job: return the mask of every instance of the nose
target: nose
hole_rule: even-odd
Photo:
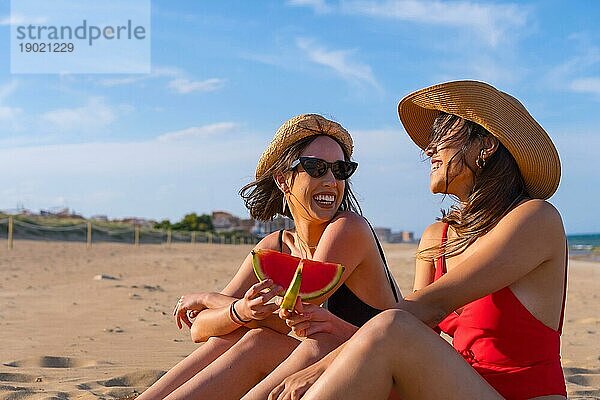
[[[322,185],[326,187],[334,187],[337,185],[337,181],[330,167],[327,171],[326,173],[322,178]]]
[[[432,157],[437,151],[437,147],[434,143],[430,144],[424,150],[427,157]]]

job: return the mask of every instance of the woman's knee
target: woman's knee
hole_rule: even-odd
[[[324,333],[313,335],[309,338],[304,339],[299,345],[296,351],[295,356],[311,362],[319,360],[341,344],[342,340],[332,335]]]
[[[375,340],[409,340],[414,338],[422,328],[423,323],[407,311],[395,309],[390,310],[385,310],[370,320],[360,331],[362,336],[368,336]]]
[[[251,348],[255,348],[267,345],[270,346],[277,345],[278,340],[284,340],[284,335],[271,329],[262,327],[249,329],[239,341],[238,344],[241,346]]]
[[[246,329],[241,327],[239,331],[235,331],[225,335],[221,336],[215,336],[208,338],[202,346],[208,346],[218,348],[228,348],[237,342],[243,337],[244,333],[241,329]]]

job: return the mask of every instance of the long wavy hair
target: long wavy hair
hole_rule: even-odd
[[[318,137],[323,135],[314,135],[302,139],[294,143],[285,150],[280,158],[261,176],[241,188],[239,194],[244,200],[245,205],[249,211],[252,218],[262,221],[267,221],[272,219],[278,214],[282,215],[283,192],[277,187],[274,177],[278,174],[290,171],[291,164],[300,157],[303,150],[314,140]],[[346,180],[346,182],[341,204],[337,211],[352,211],[362,215],[362,211],[358,202],[351,188],[351,184],[350,180]],[[350,155],[346,153],[344,147],[340,144],[346,161],[350,161]],[[293,218],[288,207],[285,213],[286,217]],[[292,179],[292,185],[296,176],[296,172],[293,172]]]
[[[478,239],[488,232],[513,208],[522,200],[530,197],[516,161],[503,144],[498,141],[498,148],[486,161],[484,168],[472,168],[466,160],[466,155],[471,147],[477,145],[491,133],[477,123],[463,119],[457,116],[443,112],[434,120],[430,137],[430,147],[442,143],[456,146],[460,149],[449,161],[446,170],[446,193],[452,178],[449,175],[450,169],[470,168],[474,175],[474,185],[466,203],[453,204],[448,210],[441,210],[442,216],[436,220],[449,224],[457,234],[457,238],[449,239],[444,245],[440,244],[419,251],[416,256],[422,259],[433,260],[441,256],[451,257],[461,253]]]

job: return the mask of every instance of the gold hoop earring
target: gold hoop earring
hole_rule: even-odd
[[[484,157],[484,149],[481,149],[480,153],[475,162],[479,169],[483,169],[486,165],[486,161]]]

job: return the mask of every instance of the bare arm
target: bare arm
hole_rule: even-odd
[[[558,257],[558,252],[564,248],[564,232],[559,214],[550,204],[540,200],[532,200],[522,204],[510,212],[489,232],[468,249],[462,262],[438,280],[405,297],[404,301],[399,304],[399,308],[404,309],[431,326],[437,325],[447,314],[464,305],[514,283],[538,267]]]
[[[344,212],[330,223],[325,230],[313,257],[314,260],[341,264],[346,268],[336,288],[313,302],[317,304],[322,303],[329,297],[345,282],[354,280],[354,285],[370,293],[372,298],[378,298],[379,305],[373,305],[379,308],[390,308],[394,306],[395,302],[392,291],[388,289],[387,278],[381,269],[382,276],[386,283],[385,290],[377,285],[372,278],[371,272],[359,267],[380,259],[380,255],[371,230],[366,220],[361,216],[351,212]],[[357,280],[360,284],[356,285]]]
[[[434,262],[417,258],[415,268],[415,274],[413,286],[413,291],[419,290],[431,284],[434,280],[435,268]],[[440,244],[442,236],[443,224],[444,223],[438,222],[427,227],[421,236],[417,252],[428,249]]]

